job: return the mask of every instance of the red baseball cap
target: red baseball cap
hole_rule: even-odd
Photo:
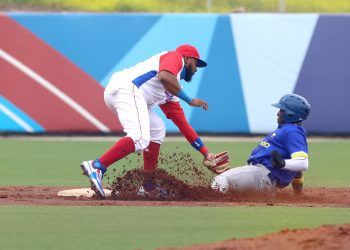
[[[198,50],[193,46],[186,44],[177,47],[176,51],[182,55],[182,56],[186,56],[196,58],[197,60],[197,67],[206,67],[207,65],[208,64],[204,61],[200,59],[200,56]]]

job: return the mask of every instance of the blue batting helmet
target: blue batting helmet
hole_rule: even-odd
[[[278,103],[273,104],[271,105],[285,111],[284,118],[285,122],[291,123],[306,120],[310,113],[311,107],[307,100],[301,96],[300,96],[296,94],[289,94],[285,95],[280,99]]]

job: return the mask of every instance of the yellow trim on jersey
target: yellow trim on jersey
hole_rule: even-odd
[[[308,154],[302,151],[298,151],[300,152],[296,152],[291,155],[291,157],[292,159],[301,157],[308,158]]]

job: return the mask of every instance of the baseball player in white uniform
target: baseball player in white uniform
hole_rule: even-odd
[[[308,148],[306,131],[301,125],[302,121],[306,120],[310,113],[311,106],[304,97],[294,94],[287,94],[282,97],[278,103],[271,105],[280,109],[277,114],[278,128],[274,131],[266,136],[252,152],[248,160],[248,165],[240,167],[233,168],[215,177],[212,183],[211,187],[222,192],[233,191],[270,191],[286,187],[291,183],[295,194],[301,193],[303,182],[302,171],[306,171],[309,165],[308,156]]]
[[[201,107],[206,111],[208,108],[208,103],[198,98],[192,98],[188,96],[179,83],[181,79],[190,82],[198,67],[206,67],[207,63],[201,59],[199,54],[196,48],[190,45],[185,44],[180,46],[174,51],[165,51],[155,55],[143,62],[137,64],[133,67],[114,73],[105,89],[104,96],[106,105],[117,115],[126,135],[100,157],[95,160],[83,161],[80,166],[84,174],[89,178],[92,188],[100,198],[106,197],[102,185],[102,178],[108,167],[115,162],[134,152],[147,151],[146,148],[152,148],[153,154],[151,168],[153,168],[159,153],[159,147],[164,141],[166,130],[163,122],[151,109],[157,105],[163,105],[162,109],[165,113],[170,111],[179,109],[178,103],[179,98],[187,102],[190,106]],[[226,171],[229,160],[227,152],[215,155],[209,152],[196,133],[193,130],[191,133],[193,140],[189,142],[204,155],[204,165],[214,172],[219,173]],[[181,118],[179,124],[183,123]]]

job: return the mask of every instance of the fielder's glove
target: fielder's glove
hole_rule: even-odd
[[[228,170],[229,170],[229,163],[230,161],[229,156],[227,151],[225,151],[218,154],[214,154],[210,153],[205,157],[203,161],[203,165],[205,166],[211,171],[216,174],[220,174]]]
[[[272,166],[275,168],[281,169],[282,168],[285,166],[285,161],[282,156],[278,151],[274,150],[271,152],[271,156]]]

